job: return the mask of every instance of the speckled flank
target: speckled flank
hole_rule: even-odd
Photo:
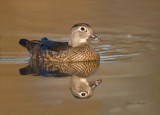
[[[49,50],[45,50],[41,51],[40,56],[39,56],[41,60],[46,61],[51,61],[66,62],[84,61],[88,61],[97,60],[101,59],[99,57],[99,55],[94,49],[90,48],[88,44],[86,44],[82,45],[83,46],[72,48],[74,47],[70,47],[66,50],[65,50],[58,52],[53,51]]]
[[[69,75],[75,75],[81,77],[89,77],[91,75],[98,69],[99,65],[99,61],[85,61],[87,62],[83,61],[85,62],[81,62],[65,63],[60,63],[56,62],[58,63],[54,62],[55,63],[49,62],[45,62],[41,64],[42,63],[35,63],[34,62],[34,66],[38,67],[37,66],[40,68],[43,68],[45,71],[50,73],[58,70],[61,73],[65,73]],[[33,64],[31,64],[32,65],[33,67]]]

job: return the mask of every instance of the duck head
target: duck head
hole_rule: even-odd
[[[72,95],[76,98],[81,99],[85,99],[89,98],[93,95],[94,91],[94,89],[102,83],[102,80],[101,79],[93,81],[89,81],[91,82],[87,81],[87,80],[86,78],[82,78],[77,76],[72,76],[70,84],[70,88]]]
[[[75,24],[71,29],[71,36],[69,41],[69,45],[73,47],[75,47],[79,46],[83,44],[87,44],[87,39],[91,38],[92,39],[100,41],[100,40],[94,33],[93,35],[93,30],[91,26],[89,24],[83,23],[77,23],[79,24]]]

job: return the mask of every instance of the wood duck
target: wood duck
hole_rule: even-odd
[[[35,76],[39,76],[40,75],[44,77],[64,77],[71,76],[70,85],[69,84],[70,90],[71,92],[74,97],[78,99],[86,99],[92,97],[94,93],[95,88],[101,84],[102,83],[102,79],[100,79],[92,81],[88,81],[87,78],[94,74],[98,69],[99,67],[99,61],[90,61],[78,62],[68,63],[50,62],[44,62],[36,60],[31,60],[28,66],[24,68],[19,69],[20,74],[23,75],[27,75],[31,74]]]
[[[28,49],[31,59],[38,59],[44,61],[64,62],[72,62],[83,61],[87,61],[100,60],[99,54],[92,48],[88,45],[87,40],[89,38],[100,41],[100,40],[94,33],[93,35],[93,30],[89,24],[83,23],[77,23],[79,24],[75,24],[71,29],[71,33],[70,37],[69,42],[58,42],[49,40],[46,38],[42,38],[41,41],[35,40],[31,41],[26,39],[21,39],[19,42],[19,44]]]

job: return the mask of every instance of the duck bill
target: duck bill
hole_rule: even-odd
[[[98,79],[100,80],[93,81],[89,83],[90,86],[92,90],[93,90],[102,83],[102,79]]]
[[[88,37],[92,39],[100,42],[102,40],[99,38],[94,34],[93,34]]]

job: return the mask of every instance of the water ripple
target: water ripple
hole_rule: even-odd
[[[107,33],[103,33],[98,36],[101,36],[102,42],[100,43],[95,42],[91,42],[92,45],[100,55],[101,59],[101,60],[104,64],[105,61],[116,61],[127,60],[139,55],[146,53],[144,52],[153,51],[151,50],[156,49],[154,45],[156,44],[152,42],[154,41],[153,39],[157,39],[152,37],[152,39],[151,41],[150,36],[142,35],[135,35],[124,33],[114,34],[116,33],[110,34],[112,33],[106,34]]]
[[[100,43],[96,41],[89,41],[91,46],[100,54],[101,62],[101,63],[105,63],[109,61],[113,62],[116,61],[127,60],[142,54],[146,52],[154,50],[159,50],[155,46],[156,42],[158,44],[160,43],[160,41],[155,38],[152,35],[152,39],[150,39],[150,36],[142,35],[135,35],[124,33],[102,33],[98,35],[102,40]],[[0,63],[2,64],[7,63],[25,63],[29,60],[28,56],[29,56],[27,51],[25,52],[0,52]],[[60,39],[59,37],[59,41],[68,41],[66,40],[70,38],[65,37],[61,37]],[[57,39],[52,39],[55,40]],[[153,42],[154,40],[155,42]]]

